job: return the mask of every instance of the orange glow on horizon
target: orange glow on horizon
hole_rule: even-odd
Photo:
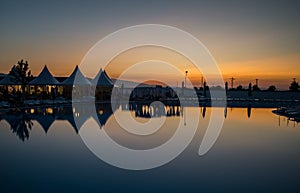
[[[139,80],[145,76],[149,77],[149,80],[155,80],[155,81],[148,81],[154,84],[159,83],[155,79],[162,79],[174,86],[177,84],[181,87],[181,82],[184,81],[185,71],[188,70],[188,79],[196,86],[200,86],[202,74],[198,70],[187,58],[176,52],[165,48],[152,46],[148,46],[146,47],[141,47],[128,50],[114,58],[105,69],[111,78],[118,78],[122,72],[131,66],[142,61],[153,60],[159,60],[173,65],[178,68],[181,73],[180,75],[173,74],[164,68],[156,68],[146,67],[132,75],[128,80],[140,82]],[[275,56],[267,58],[263,58],[249,61],[227,62],[217,61],[223,76],[224,82],[229,80],[232,77],[236,78],[234,87],[240,84],[247,86],[250,81],[252,84],[257,77],[260,81],[260,86],[267,87],[270,85],[275,85],[284,89],[287,89],[293,77],[300,81],[300,68],[299,64],[300,58],[300,54],[291,54],[289,55]],[[77,65],[79,65],[83,55],[78,53],[75,57],[68,57],[69,61],[65,64],[53,61],[50,63],[46,63],[51,73],[55,76],[69,76]],[[28,61],[33,75],[36,76],[40,73],[47,58],[37,58],[33,60],[25,58],[23,59]],[[0,67],[2,73],[8,73],[10,69],[4,69]]]

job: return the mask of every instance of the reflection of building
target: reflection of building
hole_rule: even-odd
[[[172,116],[180,116],[181,114],[182,107],[176,104],[171,104],[165,105],[161,103],[156,103],[138,102],[132,102],[128,104],[121,104],[121,109],[124,111],[134,111],[136,117],[140,117],[147,118],[153,117]]]
[[[28,113],[28,117],[32,120],[36,120],[43,128],[46,133],[47,133],[52,124],[55,120],[55,116],[53,110],[53,108],[41,108],[43,109],[37,108],[39,109],[31,109],[31,113]]]

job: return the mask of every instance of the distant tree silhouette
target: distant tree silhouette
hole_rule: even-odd
[[[291,81],[291,83],[289,88],[291,91],[295,91],[299,90],[300,86],[299,87],[298,81],[297,83],[295,77],[292,83]]]
[[[253,87],[253,91],[260,91],[260,87],[259,89],[258,85],[253,85],[252,89]]]
[[[10,73],[12,76],[11,82],[12,81],[16,83],[20,83],[21,85],[22,94],[21,101],[24,102],[26,95],[26,86],[27,86],[29,82],[31,77],[32,77],[31,72],[29,69],[29,65],[27,61],[25,63],[22,58],[22,60],[18,61],[16,65],[13,66],[10,72]]]
[[[270,91],[276,91],[276,87],[274,85],[270,85],[272,86],[269,86],[267,90]]]
[[[244,89],[243,88],[242,85],[238,85],[236,89],[236,90],[240,91]]]

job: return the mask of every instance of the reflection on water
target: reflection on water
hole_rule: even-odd
[[[158,104],[145,104],[132,103],[128,104],[120,104],[117,108],[124,113],[128,113],[136,120],[141,121],[148,120],[150,115],[156,119],[166,118],[166,124],[157,132],[149,136],[139,137],[135,135],[130,135],[120,128],[114,117],[110,104],[96,104],[96,116],[92,114],[92,108],[87,105],[82,105],[75,109],[70,106],[36,108],[5,112],[0,112],[0,149],[1,159],[0,192],[300,192],[298,181],[300,177],[300,156],[299,152],[300,144],[300,125],[285,118],[272,113],[272,109],[264,108],[254,108],[250,104],[242,108],[223,108],[226,119],[220,136],[211,150],[203,156],[198,156],[198,149],[210,119],[211,107],[203,105],[199,107],[184,107],[172,105],[163,108]],[[97,119],[100,125],[114,140],[131,148],[144,149],[155,147],[164,142],[173,134],[179,119],[183,118],[187,113],[195,111],[201,112],[200,121],[197,132],[193,140],[186,150],[177,158],[168,164],[148,171],[128,171],[116,168],[105,163],[94,156],[87,148],[78,134],[80,127],[89,119]],[[23,179],[18,181],[18,186],[15,179]],[[26,144],[20,141],[26,139]],[[187,120],[187,124],[194,124]],[[75,121],[73,116],[77,116]]]
[[[65,120],[69,122],[77,134],[83,124],[91,117],[93,117],[99,123],[99,127],[102,128],[113,113],[113,111],[110,103],[96,103],[96,113],[94,113],[94,109],[89,105],[83,104],[76,105],[76,107],[66,106],[40,107],[36,108],[11,110],[0,114],[1,119],[6,120],[10,125],[12,131],[23,141],[29,138],[29,133],[33,125],[32,119],[33,120],[40,124],[46,133],[47,133],[49,129],[55,120]],[[161,103],[130,102],[130,104],[126,103],[115,106],[122,111],[130,111],[134,112],[135,117],[146,118],[158,118],[163,116],[167,117],[178,116],[184,116],[184,106],[180,106],[176,104],[171,104],[165,105]],[[203,105],[199,107],[203,118],[205,118],[206,112],[206,104],[201,104]],[[251,104],[249,104],[247,108],[247,114],[250,119],[251,113]],[[227,116],[227,107],[225,107],[224,112],[225,119]],[[75,117],[77,121],[75,123]]]
[[[71,106],[61,106],[43,107],[24,109],[12,110],[0,113],[0,120],[5,120],[10,125],[11,131],[17,135],[19,139],[23,141],[29,138],[30,132],[35,121],[41,126],[46,134],[54,121],[67,121],[72,127],[77,134],[82,125],[91,117],[98,122],[100,129],[104,126],[109,118],[113,115],[113,110],[110,103],[98,103],[95,105],[96,113],[91,105],[82,104],[76,105],[76,108]],[[161,103],[133,102],[118,105],[114,105],[115,110],[120,110],[126,112],[134,112],[134,117],[147,119],[151,118],[168,117],[183,117],[185,120],[185,108],[190,108],[174,104],[165,105]],[[288,125],[292,122],[294,126],[299,123],[291,119],[287,119],[278,115],[278,124],[280,127],[282,120]],[[199,107],[202,118],[205,118],[207,109],[207,105],[203,102]],[[248,118],[251,118],[252,104],[248,103],[247,107],[238,107],[244,109]],[[228,110],[227,105],[224,109],[224,117],[227,118]],[[230,107],[231,112],[234,107]]]
[[[30,118],[25,111],[20,111],[22,112],[16,112],[13,114],[11,114],[4,117],[6,117],[6,121],[10,124],[12,132],[17,134],[16,135],[19,137],[20,140],[24,141],[24,140],[29,138],[29,131],[32,129],[33,123]]]

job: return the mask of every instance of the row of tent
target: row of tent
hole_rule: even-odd
[[[31,81],[30,80],[29,85],[38,86],[50,85],[53,86],[71,86],[75,84],[84,86],[84,85],[88,86],[92,85],[99,86],[104,86],[113,87],[114,84],[111,79],[107,74],[106,72],[101,69],[100,70],[94,79],[90,80],[85,77],[80,70],[78,66],[76,66],[74,70],[70,76],[62,82],[60,82],[51,74],[46,65],[45,65],[41,73],[35,78]],[[20,85],[20,82],[15,82],[13,81],[13,77],[10,73],[4,77],[0,82],[0,85]]]

